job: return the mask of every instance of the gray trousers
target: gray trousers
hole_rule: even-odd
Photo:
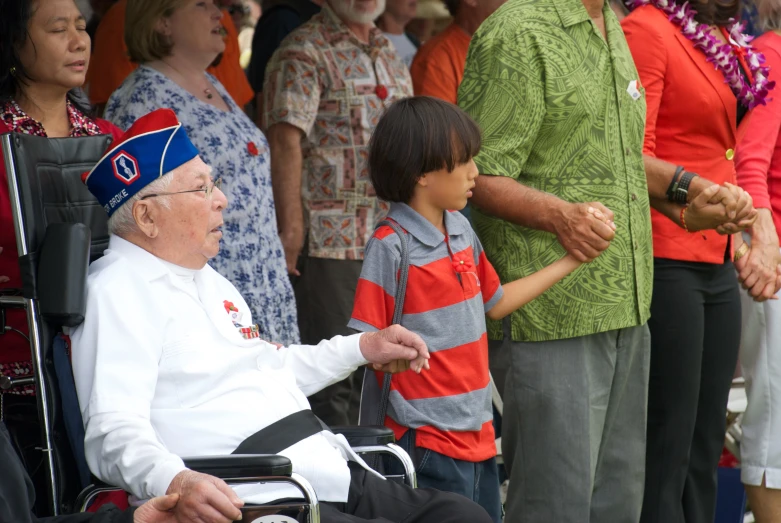
[[[498,348],[508,360],[504,394],[504,410],[502,424],[502,448],[504,461],[510,480],[506,506],[506,523],[637,523],[640,519],[644,482],[647,399],[650,347],[649,327],[644,325],[571,339],[531,343],[513,342],[506,332],[504,341],[491,343],[494,355]]]

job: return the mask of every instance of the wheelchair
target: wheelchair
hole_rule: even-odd
[[[0,293],[0,309],[17,308],[26,310],[33,369],[33,376],[0,377],[0,392],[34,383],[41,436],[42,473],[46,480],[46,504],[39,516],[64,514],[86,510],[99,494],[120,489],[102,483],[90,475],[83,452],[84,431],[63,330],[77,326],[83,321],[86,303],[86,279],[89,264],[99,258],[108,245],[108,220],[103,209],[81,180],[81,174],[91,169],[111,142],[111,136],[54,139],[11,133],[0,136],[5,162],[23,286],[18,295]],[[295,521],[320,523],[317,495],[304,477],[292,472],[292,464],[288,458],[276,455],[230,455],[183,458],[187,468],[221,478],[230,484],[251,483],[288,483],[300,491],[301,499],[288,499],[253,507],[253,514],[286,516]],[[333,432],[343,434],[357,454],[387,455],[402,462],[403,475],[385,477],[416,488],[415,471],[411,459],[395,442],[392,431],[383,427],[331,427]]]

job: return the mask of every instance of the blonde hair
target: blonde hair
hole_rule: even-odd
[[[161,18],[167,17],[184,4],[185,0],[127,0],[124,36],[130,60],[137,63],[144,63],[154,61],[170,55],[173,45],[170,38],[157,31],[156,25]]]
[[[781,1],[777,0],[760,0],[757,4],[757,8],[760,20],[760,24],[763,30],[770,31],[777,31],[781,30]]]

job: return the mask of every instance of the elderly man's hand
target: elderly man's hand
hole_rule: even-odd
[[[133,513],[133,523],[176,523],[176,517],[173,510],[179,499],[179,494],[170,494],[154,498],[146,502]]]
[[[429,368],[429,354],[427,346],[420,336],[398,325],[393,325],[385,329],[377,332],[363,334],[360,339],[360,348],[363,355],[372,365],[373,370],[387,372],[400,372],[410,368],[418,373]]]
[[[241,518],[241,511],[239,510],[243,503],[229,486],[219,478],[189,470],[184,470],[175,476],[168,488],[167,494],[179,494],[179,499],[175,513],[177,522],[182,523],[196,521],[206,523],[227,523]]]

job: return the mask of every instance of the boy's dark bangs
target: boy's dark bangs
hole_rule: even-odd
[[[481,147],[481,134],[478,125],[465,113],[455,106],[441,102],[437,102],[437,111],[433,111],[421,119],[428,124],[422,126],[422,131],[426,135],[421,137],[426,145],[424,156],[423,173],[435,171],[445,168],[451,172],[458,166],[468,162],[478,154]]]
[[[469,117],[464,112],[459,112],[457,120],[452,128],[451,135],[451,161],[448,165],[448,170],[451,171],[459,165],[465,164],[475,157],[479,153],[482,143],[480,130],[478,125]]]

